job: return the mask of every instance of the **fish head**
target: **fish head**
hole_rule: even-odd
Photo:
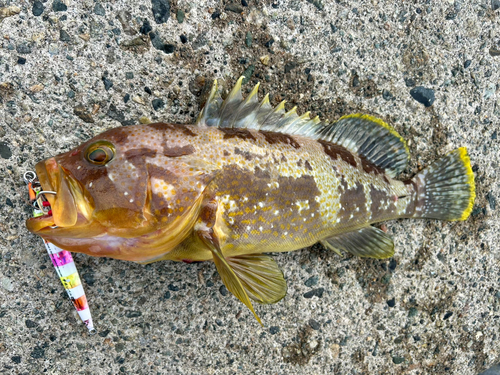
[[[45,194],[51,206],[52,215],[28,219],[27,226],[30,231],[58,244],[62,244],[67,250],[90,253],[82,247],[90,247],[107,239],[105,250],[100,246],[102,256],[116,257],[113,252],[124,252],[124,241],[110,241],[110,237],[128,239],[146,238],[144,245],[152,249],[163,244],[163,250],[167,251],[179,241],[169,238],[186,231],[184,227],[194,225],[204,190],[211,178],[200,163],[191,163],[195,149],[185,134],[180,133],[179,128],[165,124],[150,124],[111,129],[67,152],[41,161],[35,167],[43,191],[51,191],[56,194]],[[129,246],[141,251],[139,242],[128,241]]]

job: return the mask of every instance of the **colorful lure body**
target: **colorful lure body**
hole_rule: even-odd
[[[90,333],[95,332],[93,321],[83,286],[71,253],[56,246],[44,239],[45,247],[53,264],[55,270],[63,285],[79,316],[86,326]],[[50,212],[50,206],[47,201],[43,201],[43,192],[40,196],[41,187],[33,188],[33,182],[36,177],[33,172],[29,172],[25,176],[30,176],[30,181],[28,185],[29,196],[31,203],[37,202],[37,206],[42,206],[33,210],[33,217],[39,217],[44,215],[44,209]]]

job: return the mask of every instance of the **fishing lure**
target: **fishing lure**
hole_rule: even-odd
[[[95,332],[93,321],[88,303],[82,283],[71,253],[58,247],[44,239],[44,244],[55,270],[63,285],[79,316],[91,334]],[[50,204],[45,198],[45,194],[52,194],[55,192],[49,191],[43,191],[40,184],[37,179],[36,173],[28,170],[23,177],[27,185],[30,202],[33,206],[33,217],[38,217],[52,214]]]

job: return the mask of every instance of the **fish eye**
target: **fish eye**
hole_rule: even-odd
[[[105,142],[100,142],[90,145],[88,148],[85,155],[86,159],[91,163],[97,165],[105,165],[113,159],[115,154],[114,147],[111,143]]]

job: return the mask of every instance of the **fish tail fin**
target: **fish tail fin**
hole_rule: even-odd
[[[453,221],[462,221],[467,219],[471,213],[475,198],[475,190],[474,175],[470,164],[470,160],[466,148],[462,147],[451,152],[420,172],[411,180],[406,184],[412,184],[416,192],[415,209],[412,217],[417,218],[426,218]]]

